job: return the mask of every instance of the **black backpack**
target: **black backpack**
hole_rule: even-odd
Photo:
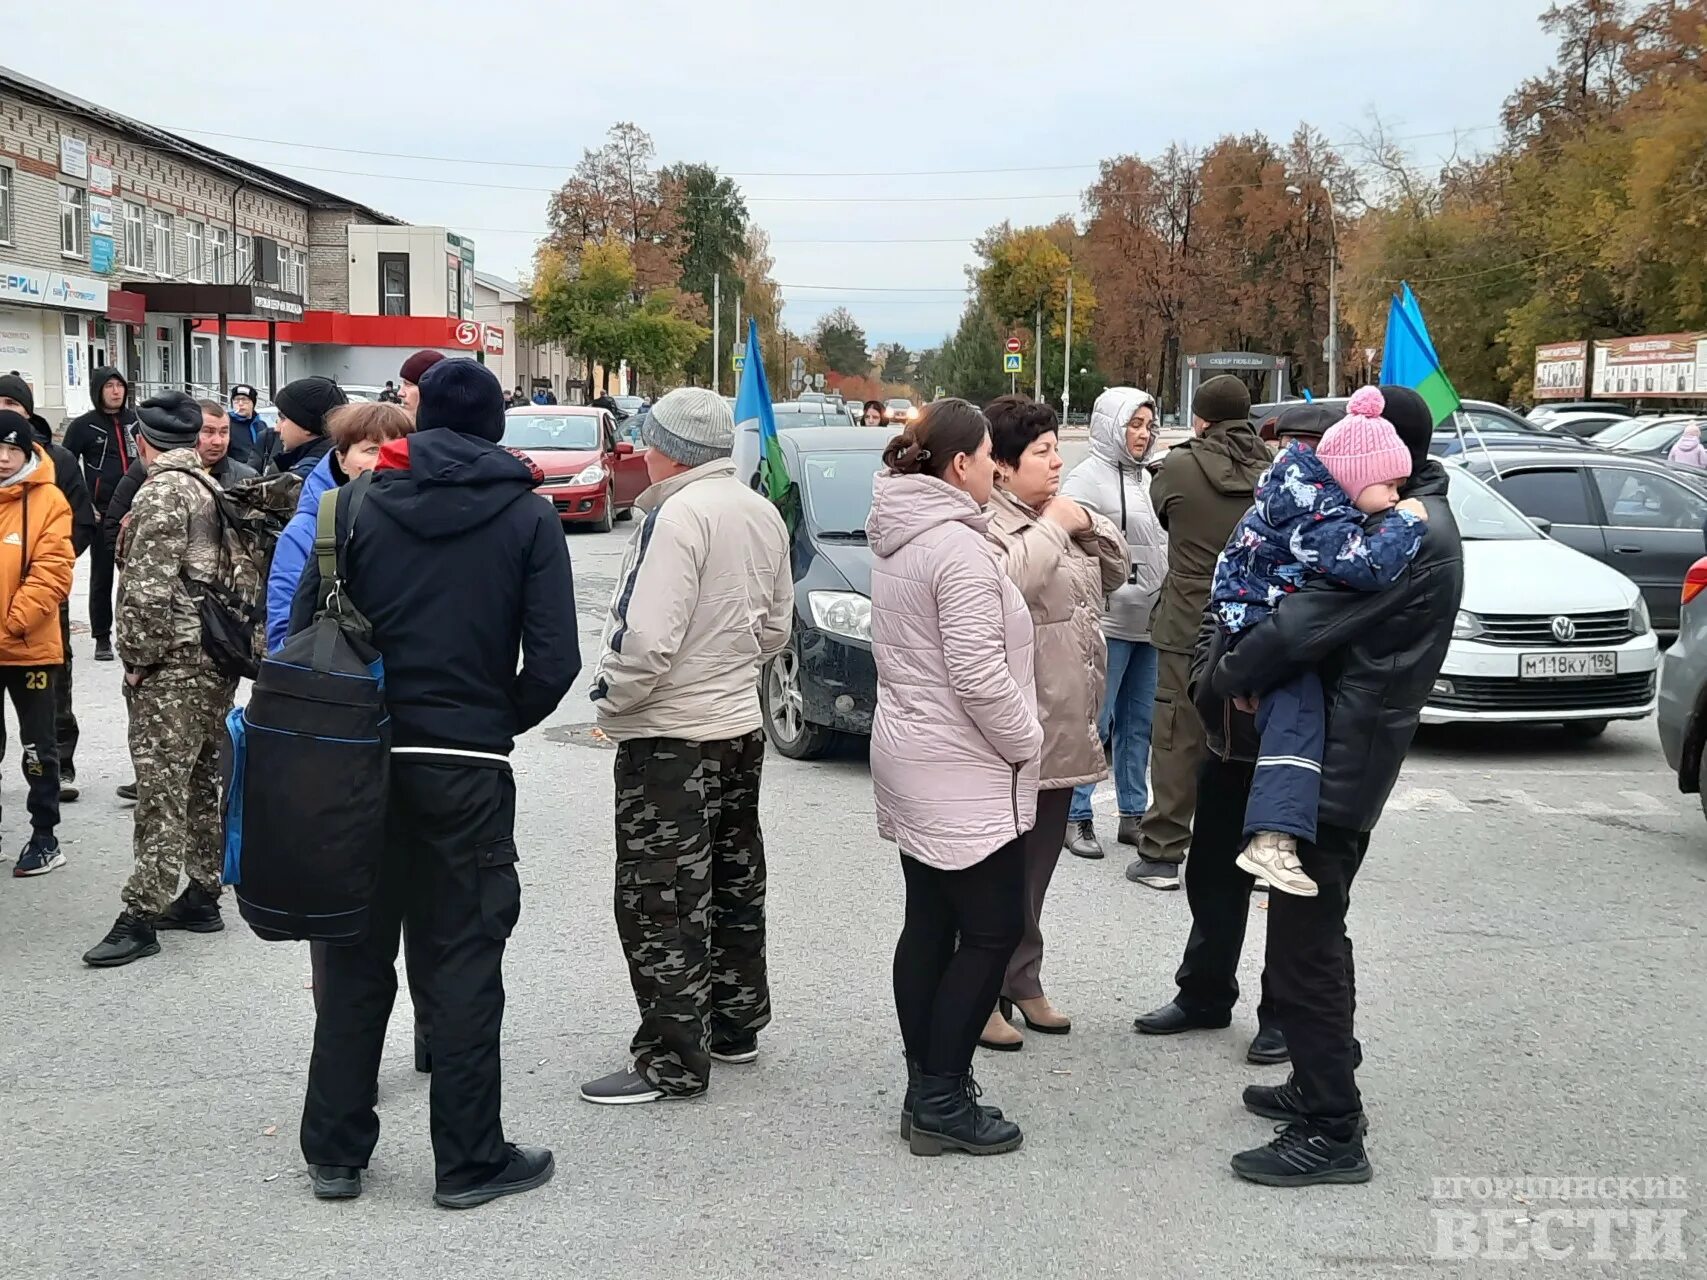
[[[201,623],[203,649],[218,672],[232,678],[255,679],[265,653],[267,580],[278,538],[293,514],[302,484],[300,477],[289,475],[244,479],[227,492],[200,471],[179,469],[209,491],[219,532],[219,560],[212,580],[196,579],[181,569],[180,577],[196,601]]]
[[[235,767],[226,800],[225,883],[233,887],[241,915],[261,939],[352,944],[365,937],[384,847],[391,736],[381,657],[371,644],[371,628],[346,593],[346,548],[372,479],[365,475],[321,498],[314,547],[324,594],[314,622],[261,662],[251,700],[228,715]]]

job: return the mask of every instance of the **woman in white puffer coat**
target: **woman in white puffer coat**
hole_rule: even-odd
[[[1128,543],[1130,564],[1127,582],[1107,597],[1102,626],[1107,646],[1107,687],[1098,727],[1109,746],[1119,814],[1118,841],[1137,846],[1140,821],[1148,805],[1147,773],[1157,675],[1157,655],[1150,643],[1150,618],[1167,568],[1167,540],[1150,500],[1151,475],[1147,464],[1159,455],[1156,402],[1146,391],[1122,386],[1108,388],[1095,400],[1090,425],[1090,456],[1073,469],[1060,492],[1116,523]],[[1093,783],[1076,788],[1070,810],[1066,846],[1069,852],[1088,859],[1105,856],[1092,822]]]

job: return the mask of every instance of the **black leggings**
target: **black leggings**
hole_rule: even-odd
[[[896,1005],[907,1055],[928,1075],[957,1076],[969,1071],[979,1036],[1001,990],[1007,964],[1023,933],[1025,890],[1022,840],[1014,839],[970,868],[954,871],[933,868],[903,853],[901,859],[906,887],[905,923],[896,948],[893,977]]]

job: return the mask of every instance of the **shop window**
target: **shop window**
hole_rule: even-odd
[[[409,256],[405,253],[379,253],[378,257],[380,284],[380,314],[388,316],[405,316],[410,314],[409,275]]]
[[[61,183],[60,187],[61,253],[68,256],[83,257],[87,251],[85,231],[86,190]]]

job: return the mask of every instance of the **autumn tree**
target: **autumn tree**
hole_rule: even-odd
[[[678,209],[667,197],[660,175],[654,170],[655,148],[649,135],[629,122],[613,125],[602,148],[586,150],[574,173],[548,203],[549,244],[569,261],[575,261],[585,245],[604,245],[619,242],[627,246],[634,269],[634,287],[637,299],[656,287],[675,286],[680,276],[680,259],[683,247],[678,231]]]
[[[865,331],[845,307],[837,307],[820,318],[812,332],[811,341],[828,369],[844,375],[863,376],[868,373],[871,361],[867,348]]]
[[[746,247],[747,211],[739,189],[733,181],[704,164],[677,164],[664,169],[660,176],[660,190],[665,204],[673,210],[679,247],[680,289],[699,297],[706,317],[710,317],[715,295],[720,294],[724,332],[732,332],[737,298],[742,294],[736,268]],[[713,354],[707,341],[693,355],[688,369],[695,382],[710,384]],[[721,276],[721,290],[715,285]]]
[[[891,385],[903,385],[908,383],[912,370],[912,357],[906,347],[898,343],[879,345],[877,356],[880,366],[879,377],[883,383]]]

